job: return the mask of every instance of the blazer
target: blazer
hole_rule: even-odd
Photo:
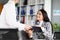
[[[41,26],[41,27],[45,27],[43,28],[41,28],[43,32],[43,35],[48,38],[52,38],[52,27],[50,22],[43,22]],[[33,33],[33,37],[34,39],[38,39],[38,36],[40,36],[35,34],[37,33]],[[40,25],[40,24],[39,23],[39,25]]]

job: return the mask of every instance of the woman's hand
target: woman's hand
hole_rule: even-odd
[[[26,33],[28,33],[29,38],[32,38],[33,30],[27,30]]]
[[[25,25],[25,32],[28,33],[29,38],[31,38],[33,33],[33,31],[32,29],[31,31],[32,27],[28,25]]]
[[[29,31],[32,27],[28,25],[25,25],[25,29],[24,27],[25,31]]]

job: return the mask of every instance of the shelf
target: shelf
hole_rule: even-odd
[[[41,5],[45,5],[42,3],[37,4],[27,5],[30,6]]]
[[[20,6],[19,4],[20,8],[19,16],[20,22],[22,18],[23,20],[23,17],[25,17],[24,22],[27,24],[31,25],[31,21],[36,19],[36,15],[38,10],[43,8],[44,4],[44,1],[42,0],[37,0],[39,1],[35,0],[29,0],[27,1],[27,5],[24,5],[24,0],[20,0]],[[23,9],[25,12],[25,13],[22,11]],[[23,3],[22,4],[22,2],[23,2]],[[22,12],[22,13],[21,14],[21,12]]]
[[[20,15],[22,17],[27,15]]]
[[[37,16],[35,15],[27,15],[30,16]]]

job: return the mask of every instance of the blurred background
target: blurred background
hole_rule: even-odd
[[[44,9],[47,11],[48,15],[49,18],[53,25],[54,32],[60,32],[60,7],[59,3],[60,5],[60,0],[20,0],[18,4],[17,6],[16,4],[16,10],[17,16],[16,17],[17,21],[22,22],[20,23],[31,25],[32,27],[33,23],[34,19],[35,21],[36,15],[38,10],[43,8]],[[0,14],[1,12],[4,4],[5,4],[9,1],[7,0],[3,1],[5,0],[0,0]]]

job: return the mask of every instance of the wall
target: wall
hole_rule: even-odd
[[[52,22],[55,22],[59,24],[60,26],[60,21],[59,23],[60,19],[60,12],[59,15],[53,15],[54,14],[53,10],[60,10],[60,0],[53,0],[52,2]]]
[[[45,0],[45,6],[44,7],[48,14],[49,19],[51,20],[51,0]]]

